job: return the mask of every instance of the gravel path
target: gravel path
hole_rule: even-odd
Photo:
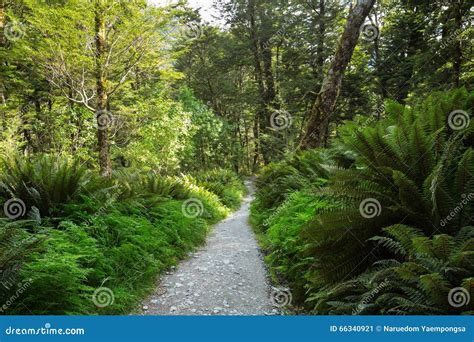
[[[249,180],[246,184],[249,191],[240,209],[221,222],[215,225],[206,245],[195,253],[191,254],[190,259],[184,261],[175,269],[167,273],[159,283],[154,293],[143,302],[143,315],[271,315],[278,314],[278,310],[273,306],[270,297],[270,287],[267,281],[266,272],[255,238],[248,222],[249,214],[249,206],[254,190],[253,185]]]

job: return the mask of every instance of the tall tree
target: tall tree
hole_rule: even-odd
[[[330,120],[334,110],[341,86],[343,76],[344,72],[350,61],[359,37],[361,27],[375,3],[375,0],[360,0],[350,11],[346,24],[337,49],[315,101],[311,108],[307,126],[300,143],[300,148],[304,149],[321,146],[325,144],[327,139]]]
[[[6,8],[6,0],[0,0],[0,55],[3,55],[5,46],[5,37],[4,33],[6,22],[6,14],[5,16]],[[0,105],[5,103],[6,101],[4,91],[4,81],[2,75],[0,75]],[[2,60],[0,67],[0,71],[3,71],[3,64],[4,62]]]
[[[108,178],[111,174],[111,165],[108,136],[108,125],[101,122],[105,119],[109,119],[107,113],[108,96],[106,86],[105,66],[106,60],[105,51],[106,53],[106,32],[105,11],[106,13],[105,3],[101,0],[96,0],[95,7],[95,45],[96,51],[95,55],[96,73],[96,93],[97,91],[96,117],[98,130],[97,130],[99,157],[100,174]]]
[[[36,30],[42,33],[35,49],[28,51],[39,64],[46,79],[71,103],[77,103],[94,114],[97,130],[97,140],[98,162],[101,176],[109,177],[111,173],[110,136],[112,128],[117,129],[116,124],[120,115],[113,103],[120,95],[120,91],[127,85],[136,89],[142,74],[157,72],[162,38],[159,31],[167,20],[161,10],[146,6],[146,1],[116,2],[109,0],[95,0],[93,3],[81,2],[79,10],[70,4],[54,9],[61,14],[61,22],[54,20],[54,13],[48,5],[38,6],[28,19]]]

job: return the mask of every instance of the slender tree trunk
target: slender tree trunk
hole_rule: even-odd
[[[383,72],[381,55],[380,48],[380,41],[379,36],[376,36],[374,40],[374,52],[375,62],[376,74],[378,75],[379,93],[381,97],[380,103],[381,102],[383,102],[388,96],[385,79],[381,76]],[[375,22],[371,21],[372,24],[378,27],[379,26],[379,22],[378,18],[377,13],[375,13],[374,18],[375,18]],[[378,111],[377,115],[378,119],[380,114]]]
[[[453,51],[453,67],[454,71],[453,74],[455,86],[458,87],[460,86],[461,70],[462,58],[462,54],[461,41],[459,37],[460,33],[462,29],[462,23],[463,15],[462,11],[463,1],[459,1],[461,2],[454,4],[455,11],[454,16],[454,23],[455,23],[452,34],[455,38],[454,46]]]
[[[249,0],[247,8],[248,9],[249,31],[251,42],[251,47],[253,54],[255,73],[255,78],[259,95],[259,106],[255,117],[254,132],[256,140],[256,147],[254,158],[254,165],[255,167],[260,153],[265,164],[268,162],[268,156],[269,152],[266,143],[260,139],[262,132],[266,132],[269,126],[270,117],[267,114],[266,102],[267,94],[264,78],[266,77],[264,72],[265,68],[268,68],[268,55],[266,62],[262,62],[263,56],[262,47],[263,43],[260,38],[259,40],[258,29],[256,22],[256,5],[255,0]]]
[[[324,60],[325,40],[326,32],[325,11],[326,13],[325,6],[325,0],[320,0],[319,3],[318,27],[318,31],[317,38],[318,36],[317,55],[317,59],[316,64],[318,75],[318,77],[322,77],[323,73]]]
[[[258,164],[260,149],[259,138],[260,140],[259,129],[259,125],[258,118],[254,118],[253,129],[253,136],[254,146],[253,155],[252,170],[255,171],[258,169]]]
[[[6,6],[5,4],[5,0],[0,0],[0,47],[4,47],[5,43],[4,30],[6,22],[5,10]]]
[[[99,155],[100,174],[105,177],[110,177],[111,173],[111,165],[109,149],[108,132],[108,126],[99,121],[103,115],[107,115],[107,103],[108,101],[106,87],[106,80],[104,67],[106,36],[106,30],[104,14],[104,9],[102,0],[96,0],[95,19],[95,24],[96,64],[96,85],[97,97],[96,116],[98,129],[97,131]]]
[[[4,50],[6,41],[5,40],[4,31],[6,23],[6,5],[5,0],[0,0],[0,50]],[[5,88],[4,81],[2,76],[3,70],[3,62],[0,62],[0,104],[6,104]]]
[[[329,123],[334,110],[341,86],[343,75],[345,70],[351,59],[355,47],[357,43],[361,27],[370,11],[375,4],[375,0],[359,0],[352,10],[349,14],[346,25],[335,54],[316,99],[310,111],[309,120],[304,134],[299,147],[305,149],[323,146],[327,138],[328,134]]]

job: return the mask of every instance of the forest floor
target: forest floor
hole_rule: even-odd
[[[272,304],[270,297],[270,287],[261,254],[249,223],[249,207],[254,191],[254,184],[250,181],[246,181],[248,193],[239,209],[224,220],[214,226],[205,246],[196,252],[191,254],[189,259],[184,261],[176,268],[167,273],[158,283],[154,293],[142,303],[142,311],[143,315],[274,315],[280,313]]]

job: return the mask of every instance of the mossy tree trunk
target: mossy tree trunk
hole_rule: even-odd
[[[320,89],[315,101],[311,107],[308,122],[300,144],[300,149],[306,149],[324,146],[328,136],[329,124],[335,108],[341,85],[344,72],[350,61],[359,37],[361,27],[375,3],[375,0],[360,0],[350,11],[345,27],[344,31],[339,41],[338,47]]]

